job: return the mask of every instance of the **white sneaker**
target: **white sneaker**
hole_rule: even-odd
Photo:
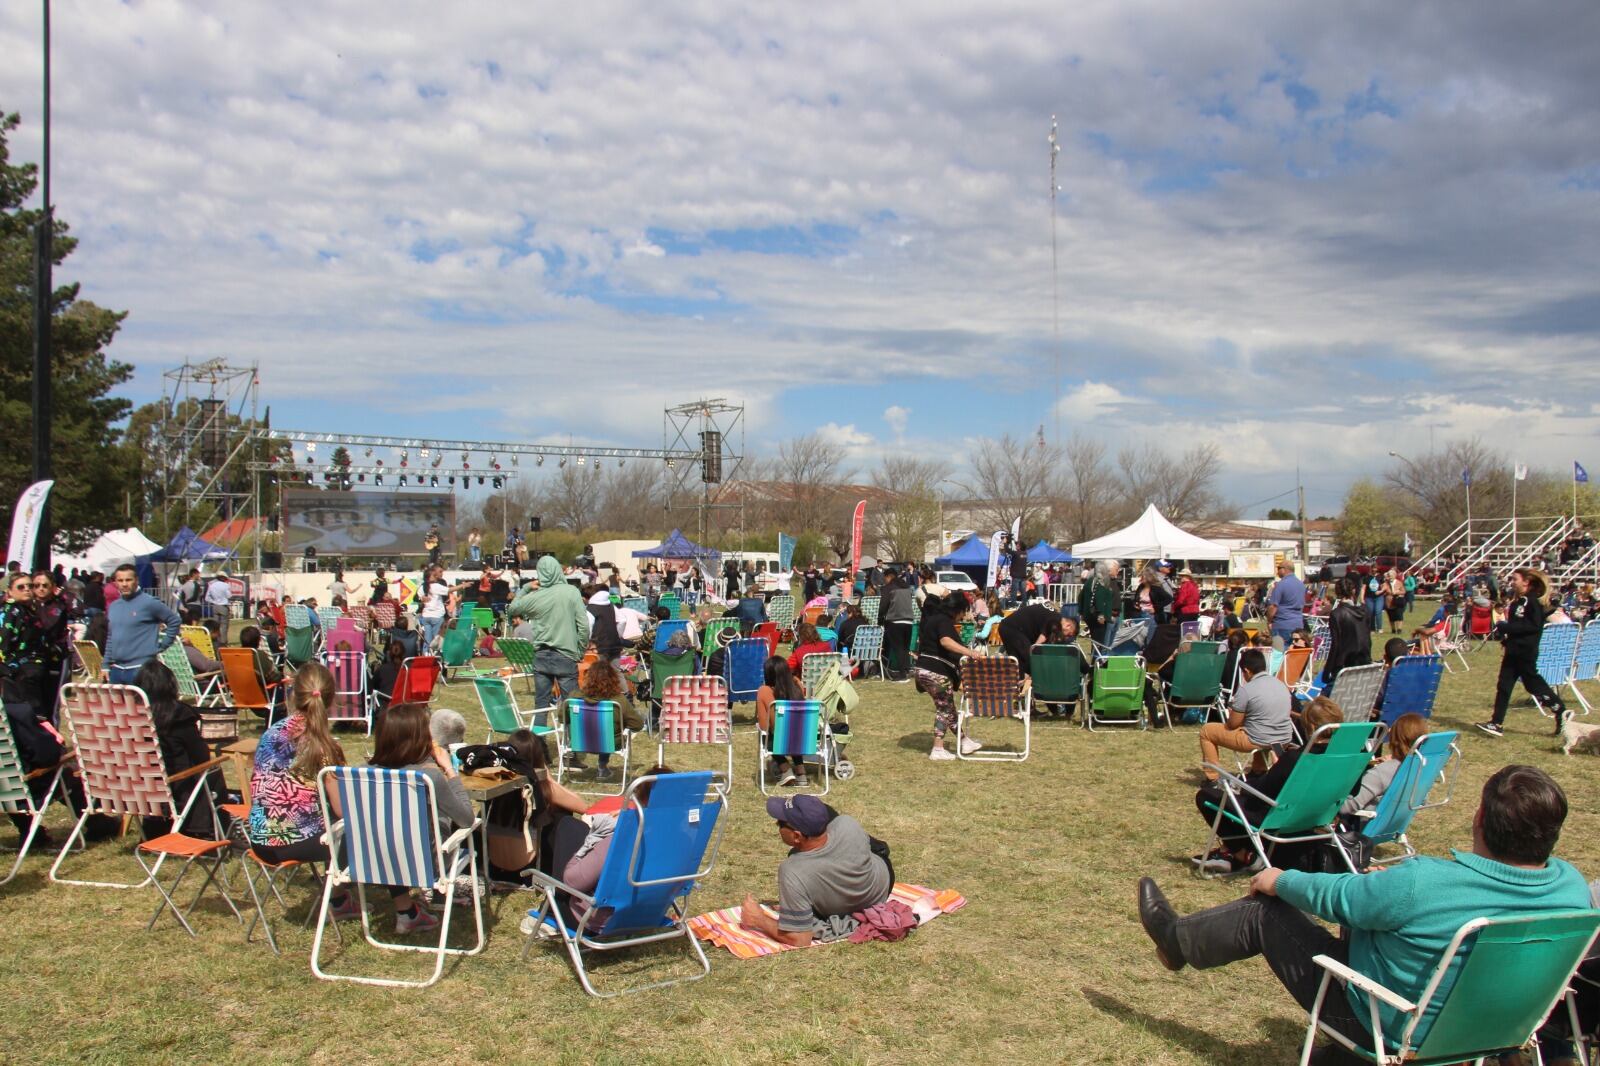
[[[969,734],[961,739],[961,753],[965,755],[970,755],[982,749],[983,745]]]
[[[937,744],[931,749],[929,758],[933,761],[954,761],[958,757],[946,749],[942,744]]]

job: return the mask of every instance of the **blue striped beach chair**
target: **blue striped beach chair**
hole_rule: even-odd
[[[1386,726],[1392,725],[1397,718],[1406,713],[1415,713],[1427,718],[1431,716],[1444,670],[1442,657],[1437,654],[1427,655],[1409,655],[1398,657],[1390,668],[1379,716],[1381,722]]]
[[[485,941],[479,881],[473,874],[475,863],[474,838],[478,823],[454,831],[447,839],[439,840],[439,812],[433,782],[420,771],[365,767],[325,767],[318,776],[318,794],[334,857],[327,870],[311,959],[311,970],[317,978],[391,987],[428,987],[439,981],[447,955],[476,955],[484,949]],[[325,933],[333,921],[331,900],[336,887],[355,884],[364,937],[373,946],[384,950],[421,952],[435,955],[432,974],[421,982],[326,972],[319,957]],[[445,896],[437,945],[382,942],[373,936],[365,892],[367,884],[437,891]],[[470,878],[477,942],[470,948],[448,947],[457,877]],[[329,791],[336,791],[343,820],[337,823],[328,802]]]
[[[822,771],[822,789],[819,795],[826,795],[830,788],[829,735],[821,701],[816,700],[775,701],[771,732],[760,732],[758,740],[758,783],[764,795],[770,795],[767,785],[767,763],[774,756],[783,756],[793,760],[803,759],[820,763]]]
[[[1573,677],[1570,683],[1571,689],[1587,714],[1591,709],[1590,704],[1579,687],[1578,682],[1600,680],[1600,618],[1588,621],[1581,636],[1576,656]]]
[[[753,702],[764,683],[764,669],[769,647],[767,640],[756,638],[739,638],[730,642],[725,650],[724,673],[730,703]]]
[[[1558,694],[1561,688],[1573,685],[1582,632],[1582,627],[1574,622],[1545,625],[1541,634],[1536,669],[1544,679]],[[1548,716],[1553,712],[1540,704],[1540,711]],[[1580,702],[1587,711],[1587,702],[1580,698]]]
[[[625,729],[621,731],[621,742],[617,740],[617,722],[620,709],[615,701],[588,701],[571,697],[566,702],[562,716],[559,744],[562,751],[576,755],[622,755],[620,785],[616,794],[626,791],[632,732]],[[558,769],[558,780],[564,771]],[[591,794],[610,794],[597,791]]]

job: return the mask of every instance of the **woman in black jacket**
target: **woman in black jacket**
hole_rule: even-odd
[[[140,670],[135,682],[148,699],[164,766],[169,777],[203,764],[212,758],[199,730],[200,713],[196,708],[180,701],[176,679],[170,670],[158,660],[150,660]],[[227,797],[220,769],[172,783],[173,798],[181,811],[192,792],[203,780],[211,795],[195,800],[181,830],[188,835],[213,840],[219,827],[225,831],[231,819],[221,808]],[[144,830],[147,840],[172,830],[170,819],[144,818]]]
[[[1498,678],[1492,720],[1478,725],[1479,730],[1491,736],[1501,737],[1512,691],[1519,679],[1528,692],[1542,706],[1553,709],[1555,716],[1555,731],[1559,736],[1567,711],[1560,697],[1537,671],[1537,662],[1540,642],[1548,610],[1547,604],[1548,584],[1544,574],[1524,566],[1513,571],[1510,582],[1515,598],[1506,611],[1506,618],[1495,627],[1503,639],[1504,653]]]
[[[1354,602],[1358,590],[1354,580],[1347,576],[1334,582],[1336,602],[1329,618],[1330,646],[1322,677],[1325,690],[1331,685],[1339,672],[1346,667],[1365,665],[1371,663],[1371,633],[1367,613]]]

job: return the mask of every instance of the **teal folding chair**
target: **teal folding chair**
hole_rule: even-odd
[[[473,684],[486,720],[488,731],[485,743],[492,743],[497,735],[503,737],[524,728],[541,737],[554,734],[559,744],[560,735],[551,721],[553,708],[536,708],[524,711],[518,706],[508,678],[496,676],[481,676],[473,678]]]
[[[497,646],[506,662],[516,672],[511,676],[527,680],[530,695],[534,690],[533,683],[534,667],[536,650],[531,642],[523,639],[506,637],[497,640]]]
[[[1175,656],[1172,662],[1173,674],[1171,681],[1160,685],[1160,697],[1170,725],[1175,710],[1202,708],[1205,714],[1203,721],[1215,714],[1226,722],[1226,711],[1221,700],[1222,676],[1226,657],[1219,653],[1220,644],[1195,641],[1184,652]]]
[[[1084,704],[1084,692],[1086,681],[1083,656],[1075,645],[1061,644],[1044,644],[1033,647],[1030,662],[1030,675],[1032,679],[1032,698],[1035,705],[1069,705],[1076,707]]]
[[[1381,859],[1375,857],[1369,860],[1370,865],[1385,865],[1418,854],[1405,835],[1416,814],[1422,810],[1447,804],[1453,789],[1455,774],[1459,769],[1461,754],[1456,744],[1458,733],[1451,731],[1425,735],[1405,757],[1390,784],[1372,811],[1357,813],[1365,820],[1358,835],[1372,848],[1391,843],[1398,844],[1403,850],[1399,855]],[[1431,793],[1442,778],[1445,782],[1443,798],[1430,802]],[[1341,852],[1353,872],[1358,872],[1348,853]]]
[[[445,632],[441,645],[440,656],[443,679],[447,684],[453,671],[458,677],[464,672],[476,677],[476,672],[472,665],[477,646],[477,630],[469,618],[463,618]]]

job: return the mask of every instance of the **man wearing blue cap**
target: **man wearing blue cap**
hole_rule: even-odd
[[[741,924],[790,946],[807,947],[818,933],[829,931],[828,918],[849,915],[886,902],[893,886],[886,863],[872,852],[869,835],[854,817],[836,814],[816,796],[802,794],[767,799],[767,813],[777,822],[781,840],[791,850],[778,869],[779,899],[777,920],[768,916],[753,895],[747,895],[741,908]]]

